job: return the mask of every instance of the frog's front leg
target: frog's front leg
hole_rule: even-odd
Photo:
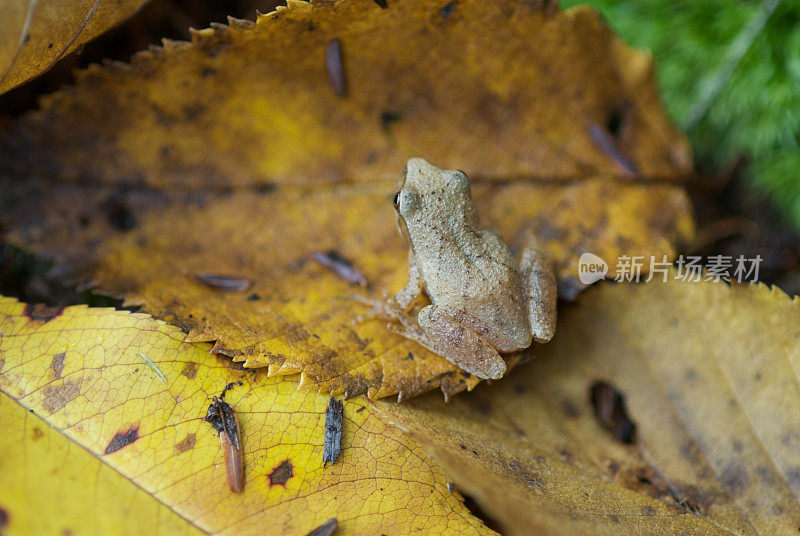
[[[393,299],[396,305],[403,311],[408,312],[416,301],[421,295],[424,284],[420,271],[414,259],[413,251],[409,250],[408,261],[408,280],[406,285],[394,295]]]
[[[536,342],[548,342],[554,335],[556,327],[557,307],[557,282],[551,264],[543,252],[535,245],[524,250],[520,259],[520,270],[524,295],[528,305],[528,313],[530,326],[533,337]]]
[[[355,323],[361,323],[374,317],[398,321],[407,327],[414,323],[407,313],[421,295],[424,284],[419,270],[410,251],[408,262],[408,280],[405,286],[390,298],[385,295],[383,300],[376,300],[362,296],[355,297],[360,302],[373,308],[369,311],[355,319]]]
[[[407,326],[403,329],[394,330],[405,336],[416,341],[433,352],[444,357],[460,368],[482,378],[500,379],[506,371],[506,364],[488,337],[489,333],[479,320],[460,310],[454,308],[431,305],[423,308],[418,315],[418,328]]]

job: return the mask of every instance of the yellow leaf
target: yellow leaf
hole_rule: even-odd
[[[448,396],[478,384],[447,361],[389,333],[378,322],[354,327],[351,322],[362,311],[353,298],[359,290],[310,259],[313,253],[336,252],[364,274],[373,297],[399,289],[404,282],[406,246],[396,231],[391,201],[394,180],[409,157],[422,155],[438,166],[464,168],[472,177],[474,195],[483,220],[518,250],[535,237],[556,264],[562,298],[572,299],[584,286],[577,278],[577,259],[584,251],[598,254],[613,267],[618,255],[671,256],[694,233],[690,204],[679,184],[692,167],[685,139],[669,123],[659,104],[650,58],[621,44],[591,10],[557,11],[523,2],[464,0],[445,12],[435,0],[393,2],[384,10],[371,0],[309,3],[296,2],[251,24],[241,22],[196,33],[194,43],[168,43],[164,50],[140,53],[131,65],[86,70],[74,90],[57,94],[0,136],[8,173],[0,176],[0,186],[9,193],[0,202],[10,241],[56,260],[60,274],[88,281],[160,318],[187,329],[194,341],[216,341],[214,352],[279,375],[303,372],[302,385],[335,393],[409,397],[438,387]],[[339,43],[347,90],[343,98],[329,85],[325,54],[332,40]],[[228,292],[196,282],[201,274],[229,275],[248,292]]]
[[[98,0],[2,0],[0,4],[0,12],[4,15],[0,24],[0,94],[5,92],[51,68],[56,62],[80,46],[133,14],[147,0],[124,0],[113,2],[102,2]]]
[[[202,532],[123,478],[109,466],[51,427],[43,420],[5,396],[0,395],[0,421],[3,425],[3,433],[0,437],[0,487],[3,491],[0,503],[5,522],[0,524],[4,535],[35,534],[108,534],[137,536],[141,534],[199,536]]]
[[[796,533],[800,516],[800,390],[797,383],[800,364],[800,300],[761,285],[727,287],[724,283],[654,282],[643,285],[603,285],[582,294],[579,307],[566,308],[555,340],[541,349],[535,361],[517,369],[511,379],[454,399],[448,406],[430,397],[404,405],[376,402],[379,412],[418,440],[444,466],[459,488],[471,494],[510,534],[530,534],[533,526],[542,534],[624,535],[629,534],[755,535]],[[613,435],[600,424],[592,406],[590,389],[606,381],[623,394],[626,413],[636,426],[635,433]],[[630,445],[619,440],[634,439]]]
[[[194,532],[180,523],[191,524],[203,531],[225,534],[305,534],[331,518],[338,518],[340,534],[414,533],[424,527],[424,533],[473,534],[492,533],[467,511],[457,494],[448,491],[445,477],[439,466],[430,462],[416,442],[378,420],[362,399],[345,401],[342,452],[337,462],[323,468],[322,459],[325,412],[329,398],[300,390],[295,381],[270,379],[210,357],[208,344],[187,343],[181,331],[138,313],[81,307],[62,309],[28,306],[0,297],[0,409],[4,417],[3,443],[9,442],[11,451],[0,460],[1,507],[8,510],[10,534],[26,532],[25,526],[46,530],[61,521],[33,519],[43,512],[38,500],[24,501],[41,485],[45,497],[57,496],[60,479],[69,479],[81,463],[79,482],[69,481],[70,502],[83,498],[92,515],[80,525],[81,505],[67,505],[70,527],[116,532],[120,508],[133,508],[135,518],[121,517],[126,523],[147,515],[141,530],[162,519],[165,533]],[[218,434],[203,420],[212,395],[219,395],[230,382],[234,382],[224,398],[234,407],[241,425],[246,486],[240,495],[230,492]],[[41,431],[38,444],[29,425],[42,428],[48,425],[61,434]],[[150,359],[167,380],[164,384],[138,354]],[[54,476],[48,471],[69,455],[65,469]],[[113,498],[121,503],[106,510],[98,506]],[[95,495],[106,491],[119,494],[105,499]],[[37,415],[21,414],[15,404]]]

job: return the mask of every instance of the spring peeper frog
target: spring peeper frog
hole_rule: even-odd
[[[505,243],[494,233],[480,227],[478,215],[471,196],[469,180],[465,174],[456,170],[442,170],[419,158],[410,159],[399,179],[394,201],[399,229],[410,245],[407,285],[385,302],[369,301],[374,307],[369,315],[392,319],[389,329],[417,342],[466,371],[483,378],[498,379],[506,372],[506,365],[500,354],[528,348],[532,341],[547,342],[553,337],[556,326],[556,283],[553,271],[542,251],[535,246],[525,249],[517,262]],[[424,290],[432,304],[422,308],[414,319],[409,313]]]

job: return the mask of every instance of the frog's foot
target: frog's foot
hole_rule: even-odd
[[[444,357],[460,368],[483,379],[500,379],[506,371],[506,364],[494,346],[468,323],[464,322],[464,313],[432,305],[423,308],[419,315],[419,329],[422,333],[422,337],[404,335],[415,340],[435,353]]]
[[[353,320],[353,324],[359,324],[376,319],[380,319],[394,321],[401,321],[400,318],[409,316],[396,304],[394,300],[384,293],[384,298],[381,300],[371,298],[361,295],[355,295],[354,299],[363,305],[370,307],[371,309]]]

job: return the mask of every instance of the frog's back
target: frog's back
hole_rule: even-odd
[[[460,241],[461,247],[442,250],[442,256],[446,257],[419,267],[424,275],[427,293],[433,304],[452,307],[469,312],[493,330],[519,342],[521,348],[529,344],[529,332],[520,333],[514,326],[527,325],[527,313],[516,263],[508,248],[496,235],[486,230],[479,230],[474,240]]]

